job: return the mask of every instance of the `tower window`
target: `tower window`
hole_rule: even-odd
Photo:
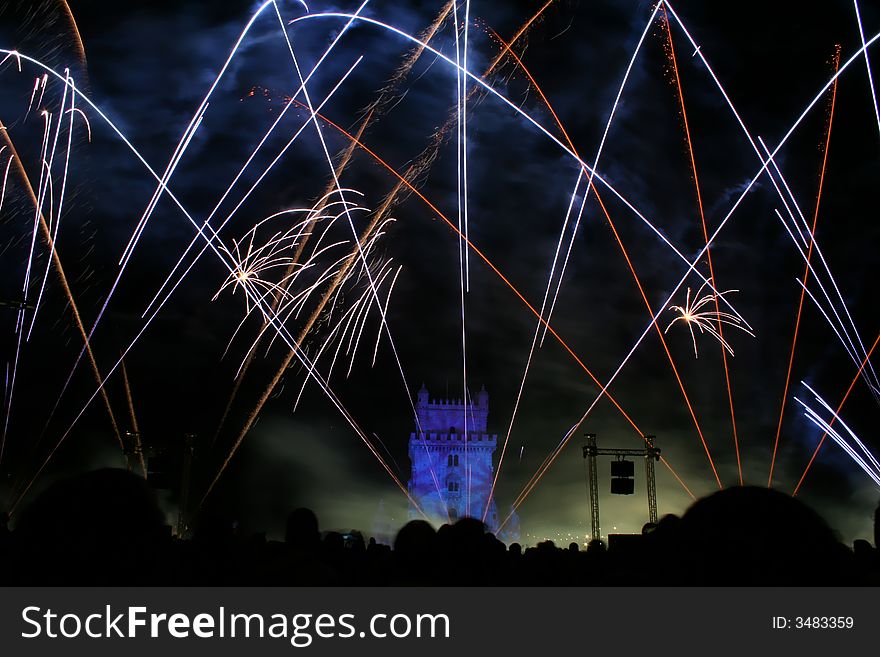
[[[459,454],[449,454],[448,457],[447,466],[450,467],[459,466]]]

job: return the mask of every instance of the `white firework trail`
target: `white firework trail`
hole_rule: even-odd
[[[804,416],[834,440],[854,462],[861,469],[869,476],[878,488],[880,488],[880,464],[878,460],[852,430],[815,390],[806,383],[802,382],[824,410],[831,415],[831,421],[826,420],[819,413],[797,397],[793,397],[804,409]],[[849,436],[849,440],[832,426],[834,422],[838,423]]]

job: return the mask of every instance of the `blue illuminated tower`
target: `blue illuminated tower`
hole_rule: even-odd
[[[410,494],[433,523],[443,523],[467,516],[482,519],[493,483],[494,471],[492,457],[497,444],[497,434],[487,434],[488,394],[483,386],[475,400],[430,400],[428,391],[423,384],[418,393],[416,409],[419,422],[409,441],[409,455],[412,465],[411,477],[408,484]],[[484,521],[491,531],[495,531],[499,522],[496,505],[493,498]],[[414,507],[410,509],[411,517],[422,517]]]

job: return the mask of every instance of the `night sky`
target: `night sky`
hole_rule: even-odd
[[[691,260],[705,247],[684,124],[661,11],[648,30],[605,141],[596,172],[653,224],[656,234],[604,186],[598,188],[613,229],[593,193],[588,198],[550,323],[597,378],[607,382],[651,319],[614,234],[622,243],[656,313],[688,269],[657,232]],[[711,235],[762,165],[699,55],[706,58],[750,133],[773,149],[834,73],[836,46],[844,63],[862,46],[853,3],[679,1],[671,5],[700,47],[699,54],[670,13],[671,29],[705,216]],[[70,2],[85,58],[63,2],[0,3],[0,47],[26,54],[71,77],[160,174],[258,4],[245,2]],[[459,238],[437,213],[458,221],[458,142],[454,125],[414,183],[434,208],[413,193],[398,195],[372,256],[400,266],[386,318],[406,381],[384,331],[372,365],[381,317],[371,309],[353,364],[342,354],[328,381],[335,394],[405,485],[409,475],[407,440],[414,427],[409,398],[425,382],[433,397],[462,398],[463,392]],[[83,344],[55,270],[50,270],[31,338],[19,347],[15,304],[25,298],[24,331],[28,333],[50,252],[39,235],[24,296],[35,212],[16,167],[11,167],[0,216],[0,336],[7,373],[0,506],[9,506],[45,462],[28,498],[62,474],[124,462],[102,401],[86,359],[69,376]],[[242,290],[217,292],[230,273],[210,250],[194,266],[124,359],[140,433],[145,445],[176,451],[187,431],[198,434],[191,497],[197,505],[289,349],[269,334],[260,342],[225,421],[220,425],[240,365],[264,326],[259,312],[249,315]],[[95,110],[77,98],[92,133],[76,114],[56,248],[88,331],[110,298],[91,341],[101,372],[110,371],[144,327],[143,313],[196,232],[167,194],[160,199],[111,297],[124,249],[156,190],[156,181]],[[293,410],[307,371],[294,359],[202,509],[236,518],[248,529],[277,532],[292,507],[312,506],[326,528],[371,530],[380,502],[399,525],[406,519],[406,498],[320,388],[311,381]],[[509,55],[485,81],[514,105],[480,91],[467,104],[467,202],[470,240],[532,305],[539,309],[580,166],[513,107],[519,108],[559,140],[565,139],[538,91]],[[767,485],[805,264],[776,213],[788,216],[770,178],[761,176],[711,246],[717,288],[752,327],[755,337],[729,327],[724,334],[735,354],[728,362],[744,482]],[[594,162],[620,83],[655,5],[645,1],[560,0],[549,5],[512,49],[538,83],[582,159]],[[816,239],[865,348],[871,349],[879,326],[875,292],[880,131],[863,56],[838,78]],[[218,87],[168,187],[197,221],[203,222],[299,86],[274,10],[259,15]],[[538,320],[500,277],[472,251],[465,314],[468,386],[474,395],[484,383],[490,394],[489,428],[504,442]],[[535,471],[597,396],[599,388],[550,334],[532,360],[498,483],[498,508],[507,510]],[[652,329],[609,390],[644,433],[656,434],[662,453],[698,498],[718,488],[712,469],[657,332]],[[791,493],[823,432],[805,419],[793,396],[812,402],[804,380],[836,408],[858,369],[810,297],[804,303],[772,485]],[[395,85],[361,141],[401,175],[430,145],[456,108],[456,74],[448,63],[426,51]],[[601,446],[640,447],[642,439],[611,403],[602,399],[519,510],[524,539],[582,537],[589,526],[581,435],[594,431]],[[352,133],[414,45],[376,24],[353,23],[306,86],[317,106],[363,57],[320,112]],[[697,359],[687,326],[677,322],[664,337],[724,486],[739,482],[721,347],[709,334],[697,334]],[[321,138],[310,123],[219,233],[229,247],[274,212],[312,206],[332,181]],[[846,540],[867,535],[880,490],[829,438],[799,492]],[[39,67],[9,59],[0,68],[0,116],[36,190],[39,185],[46,108],[56,126],[64,88],[56,78],[30,102]],[[774,159],[809,223],[813,223],[831,109],[830,90],[816,104]],[[501,49],[546,2],[471,2],[467,68],[481,76]],[[295,102],[211,221],[218,227],[310,115]],[[339,182],[367,209],[380,207],[398,180],[366,152],[356,149]],[[347,21],[325,16],[288,24],[287,34],[303,75],[310,72]],[[416,36],[433,23],[444,1],[372,0],[362,14]],[[640,463],[634,497],[607,495],[607,463],[600,463],[604,531],[638,531],[647,517]],[[842,419],[877,454],[877,402],[861,379],[843,407]],[[324,313],[303,345],[314,357],[348,307],[369,288],[363,278],[349,283],[332,314]],[[657,467],[660,513],[683,513],[691,499],[665,467]],[[121,431],[133,428],[119,367],[105,385]],[[60,200],[70,113],[66,115],[51,172],[53,204]],[[455,24],[446,19],[430,44],[454,60]],[[323,142],[334,159],[350,142],[322,119]],[[866,41],[880,31],[880,7],[859,6]],[[295,285],[303,287],[347,250],[322,254]],[[288,213],[257,229],[257,242],[300,221]],[[313,1],[310,12],[354,12],[360,3]],[[328,229],[326,244],[353,238],[344,216]],[[284,23],[306,14],[302,2],[278,0]],[[669,303],[681,305],[702,281],[693,272]],[[295,336],[320,293],[288,325]],[[358,232],[368,225],[370,211],[352,214]],[[676,313],[663,308],[657,323],[664,330]],[[880,76],[876,46],[870,50],[872,70]],[[9,149],[0,153],[0,176],[8,165]],[[171,515],[177,495],[162,493]],[[326,375],[331,347],[317,364]],[[851,326],[834,292],[835,311]],[[812,276],[808,289],[825,302]],[[709,276],[705,254],[696,268]]]

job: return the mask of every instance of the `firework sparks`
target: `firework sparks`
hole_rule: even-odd
[[[707,306],[715,307],[716,302],[725,295],[739,290],[728,290],[724,292],[702,294],[707,284],[704,283],[692,297],[690,287],[687,291],[685,306],[672,305],[668,309],[675,312],[679,315],[671,321],[664,331],[664,335],[677,322],[683,322],[688,325],[694,348],[695,358],[699,358],[695,328],[701,333],[707,333],[716,339],[730,356],[734,356],[734,352],[731,346],[721,335],[720,326],[724,324],[734,327],[754,337],[754,333],[744,324],[740,318],[732,314],[715,310],[703,310]]]

